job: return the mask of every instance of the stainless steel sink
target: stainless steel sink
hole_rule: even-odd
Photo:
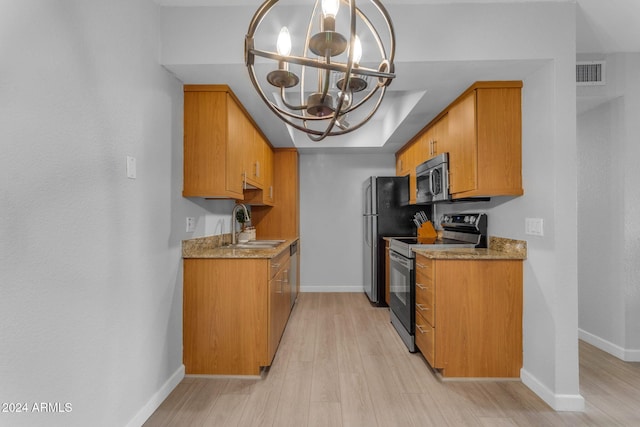
[[[287,240],[249,240],[251,241],[244,242],[241,244],[254,245],[273,245],[274,247],[279,245],[280,244],[285,242]]]
[[[286,240],[250,240],[252,241],[243,242],[232,245],[227,246],[227,248],[236,249],[271,249],[276,247]]]

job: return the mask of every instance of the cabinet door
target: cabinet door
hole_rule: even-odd
[[[246,145],[245,152],[245,172],[249,183],[254,186],[262,189],[264,186],[264,153],[268,145],[260,132],[256,129],[251,121],[247,117],[245,127],[246,125],[245,138]]]
[[[416,309],[415,320],[416,318],[415,342],[418,348],[431,366],[435,368],[439,368],[436,363],[435,354],[435,328],[428,323],[423,317],[420,312]]]
[[[271,280],[269,284],[269,336],[268,341],[269,365],[272,361],[287,323],[290,311],[290,301],[291,295],[290,282],[288,278],[290,260],[287,258],[283,260],[284,264],[279,271]]]
[[[278,273],[274,278],[269,281],[269,323],[268,346],[268,362],[271,363],[276,352],[279,343],[280,337],[279,331],[280,327],[279,314],[282,309],[282,300],[281,296],[282,290],[282,274]]]
[[[265,141],[264,152],[264,167],[263,165],[264,183],[263,190],[265,203],[269,204],[273,204],[274,200],[274,155],[273,150]]]
[[[218,197],[242,199],[242,163],[240,147],[234,140],[228,140],[238,133],[240,124],[238,117],[239,110],[227,93],[222,91],[200,90],[189,89],[184,91],[184,165],[183,196],[188,197]]]
[[[227,95],[228,123],[228,132],[226,156],[226,174],[227,190],[242,193],[245,181],[244,170],[244,156],[245,152],[244,137],[245,124],[246,118],[243,112],[230,95]]]
[[[443,376],[460,377],[519,377],[522,364],[522,262],[510,260],[490,260],[486,261],[466,260],[438,260],[436,263],[437,275],[435,279],[436,318],[435,331],[435,359],[438,366],[443,368]]]
[[[268,296],[266,282],[268,271],[265,259],[184,259],[183,319],[183,360],[187,374],[228,375],[259,375],[261,366],[267,363],[267,300]]]
[[[399,176],[403,176],[407,174],[408,173],[407,160],[407,150],[404,150],[396,155],[396,175]]]
[[[521,167],[522,162],[521,125],[521,92],[520,88],[477,89],[477,110],[478,186],[479,190],[488,195],[498,194],[511,195],[523,195]]]
[[[448,139],[450,182],[450,191],[452,194],[472,190],[477,187],[477,144],[476,121],[476,90],[472,92],[449,109],[448,116]]]
[[[299,227],[299,199],[298,154],[296,149],[288,148],[274,149],[273,185],[275,189],[273,193],[274,198],[273,207],[257,206],[252,207],[252,222],[256,226],[258,238],[265,239],[298,238],[300,234]]]
[[[445,152],[449,152],[448,135],[449,131],[448,126],[448,114],[446,114],[434,124],[430,130],[431,134],[430,142],[432,153],[431,157],[436,156],[440,154]]]
[[[400,153],[397,155],[396,168],[396,176],[409,176],[409,203],[414,204],[416,200],[416,180],[415,171],[416,163],[420,156],[420,150],[421,146],[419,138],[408,146]]]

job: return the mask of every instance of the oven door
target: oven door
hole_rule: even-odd
[[[408,335],[413,337],[414,333],[415,317],[415,289],[413,284],[415,280],[414,263],[414,259],[406,257],[390,249],[389,253],[390,261],[390,309],[393,315],[397,318]],[[403,331],[399,330],[399,332],[404,341]],[[413,350],[405,340],[410,350]]]

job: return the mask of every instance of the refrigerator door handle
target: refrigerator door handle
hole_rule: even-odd
[[[370,224],[370,219],[371,217],[367,215],[364,215],[363,225],[364,229],[363,228],[364,235],[364,239],[365,243],[367,246],[371,246],[370,243],[370,232],[369,234],[370,229],[369,222]]]

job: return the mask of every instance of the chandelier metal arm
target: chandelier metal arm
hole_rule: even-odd
[[[248,51],[251,56],[258,56],[269,59],[300,65],[305,67],[320,68],[327,70],[346,73],[347,69],[347,65],[339,62],[332,62],[328,64],[324,63],[319,63],[317,60],[313,59],[290,55],[288,56],[283,56],[276,53],[253,48],[249,48]],[[375,69],[364,67],[358,67],[356,68],[352,68],[351,73],[355,75],[360,75],[378,78],[387,78],[391,79],[395,78],[395,74],[390,72],[383,72]]]
[[[356,30],[356,13],[355,1],[349,1],[350,9],[350,40],[348,53],[347,68],[345,75],[346,76],[340,89],[343,94],[349,86],[351,79],[351,75],[353,67],[353,48],[355,44]],[[338,114],[341,113],[343,102],[344,104],[344,94],[339,99],[333,119],[328,129],[329,132],[335,124]]]
[[[304,110],[308,107],[307,104],[302,104],[304,105],[297,106],[290,104],[286,101],[285,92],[285,88],[281,86],[280,91],[280,97],[284,105],[291,110]],[[294,115],[293,117],[298,117]],[[285,111],[287,110],[282,110]]]
[[[376,86],[373,90],[366,94],[357,104],[349,106],[349,108],[343,112],[342,113],[342,114],[346,114],[350,112],[355,110],[365,103],[375,95],[377,91],[378,90],[382,88],[381,86]]]
[[[361,12],[359,8],[357,8],[357,12],[363,21],[374,35],[374,39],[375,39],[382,56],[386,58],[386,51],[384,46],[381,40],[379,33],[368,18]],[[381,4],[378,0],[369,0],[374,4],[378,10],[384,17],[387,25],[387,29],[393,34],[395,33],[392,21],[385,8]],[[390,43],[390,51],[388,60],[392,63],[394,62],[395,54],[395,42],[394,38],[391,38]]]

